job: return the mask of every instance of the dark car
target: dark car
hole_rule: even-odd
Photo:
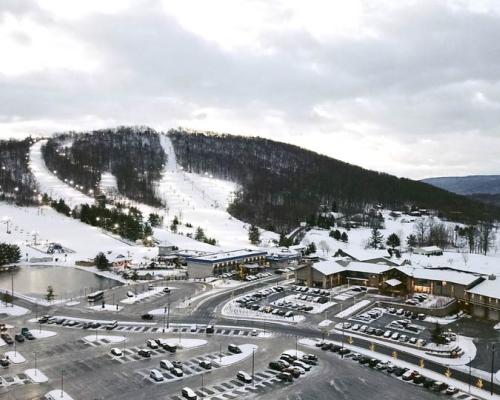
[[[422,382],[424,387],[426,388],[430,388],[434,385],[435,381],[435,380],[428,378],[424,378],[426,379]]]
[[[368,364],[370,362],[371,358],[366,356],[361,357],[358,361],[361,364]]]
[[[213,369],[212,368],[212,363],[208,361],[203,360],[199,362],[199,366],[207,370]]]
[[[1,333],[1,337],[5,342],[6,344],[10,345],[14,344],[14,340],[10,337],[11,336],[5,333],[3,333],[2,335]]]
[[[149,350],[145,349],[139,349],[138,353],[139,355],[147,358],[151,357],[151,352]]]
[[[284,370],[285,368],[285,366],[284,365],[280,363],[275,361],[271,361],[269,364],[269,368],[273,370],[280,371]]]
[[[426,378],[419,374],[416,374],[413,378],[413,382],[416,384],[423,384],[425,382]]]
[[[82,325],[82,329],[88,329],[92,327],[92,323],[91,322],[87,322]]]
[[[332,344],[330,343],[324,343],[321,347],[321,349],[327,351],[325,350],[330,350],[332,348]]]
[[[144,313],[141,317],[141,319],[146,320],[153,320],[154,317],[152,317],[154,316],[148,313],[145,314]]]
[[[10,365],[10,361],[6,358],[2,358],[1,360],[0,358],[0,366],[4,367],[8,367]]]
[[[293,382],[293,377],[290,373],[286,372],[280,372],[277,376],[280,380],[288,382]]]
[[[408,368],[396,368],[395,372],[393,373],[398,377],[403,375],[404,373],[408,371]]]
[[[342,348],[337,352],[341,355],[346,355],[350,353],[350,350],[346,348]]]
[[[30,340],[34,340],[35,338],[32,334],[31,332],[27,332],[23,335],[26,339]]]
[[[177,349],[177,345],[170,343],[163,343],[162,345],[163,349],[170,352],[171,353],[175,353]]]
[[[228,347],[228,351],[232,353],[238,354],[242,352],[240,348],[236,345],[232,344],[229,344]]]
[[[25,341],[25,337],[24,336],[20,334],[16,334],[15,336],[15,340],[18,342],[20,342],[20,343]]]
[[[50,317],[50,315],[45,315],[41,317],[38,320],[39,323],[47,323]]]

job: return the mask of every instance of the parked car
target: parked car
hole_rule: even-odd
[[[152,314],[146,313],[142,315],[141,314],[141,319],[146,320],[153,320],[154,316]]]
[[[170,372],[177,377],[182,377],[183,375],[183,370],[179,368],[173,368]]]
[[[167,360],[160,360],[160,367],[169,371],[173,369],[174,369],[174,367],[171,361]]]
[[[214,326],[215,325],[207,325],[205,331],[208,334],[213,334],[215,329]]]
[[[146,358],[152,357],[151,356],[151,352],[147,349],[139,349],[138,351],[138,355],[142,356]]]
[[[199,366],[203,368],[204,369],[208,370],[212,368],[212,363],[208,361],[203,360],[199,362]]]
[[[196,332],[197,330],[197,326],[196,324],[192,324],[190,327],[190,332]]]
[[[182,370],[183,370],[183,366],[181,361],[175,360],[173,360],[172,363],[175,369],[176,368]]]
[[[238,379],[246,383],[251,383],[253,379],[252,378],[249,374],[244,371],[238,371],[236,376],[237,378]]]
[[[119,356],[117,357],[123,356],[123,353],[121,349],[117,348],[112,348],[110,351],[111,354],[115,356]]]
[[[269,368],[273,370],[280,371],[284,370],[286,368],[282,363],[275,361],[271,361],[269,364]]]
[[[127,293],[127,297],[134,297],[135,296],[133,292],[132,291],[128,291]]]
[[[6,358],[1,358],[0,361],[0,366],[4,367],[8,367],[10,365],[10,361]]]
[[[181,392],[182,396],[187,399],[190,400],[197,400],[198,398],[198,397],[194,391],[188,387],[184,387]]]
[[[149,348],[154,349],[158,349],[159,346],[158,345],[154,340],[149,339],[146,343]]]
[[[164,287],[163,290],[164,293],[169,294],[171,291],[171,289],[167,287]]]
[[[445,392],[446,395],[452,395],[457,394],[459,390],[457,388],[453,387],[448,387]]]
[[[14,340],[11,337],[11,336],[6,333],[2,333],[0,336],[4,341],[6,344],[10,345],[14,344]]]
[[[25,337],[24,336],[20,334],[16,334],[15,337],[15,339],[16,341],[21,343],[25,341]]]
[[[293,376],[288,372],[281,372],[276,376],[281,380],[287,382],[293,382]]]
[[[228,347],[228,351],[232,353],[238,354],[242,352],[238,345],[233,344],[229,344]]]
[[[156,369],[151,369],[149,377],[158,382],[164,380],[163,374],[158,370]]]

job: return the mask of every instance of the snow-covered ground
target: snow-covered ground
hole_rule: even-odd
[[[250,357],[255,350],[256,352],[259,346],[252,344],[242,344],[238,346],[242,352],[240,353],[222,357],[220,359],[216,359],[216,363],[221,366],[225,367],[242,361]]]
[[[173,344],[179,347],[180,348],[186,349],[190,349],[200,347],[205,345],[209,342],[203,339],[196,339],[188,338],[180,337],[182,338],[176,337],[175,338],[171,338],[163,339],[165,342]]]
[[[132,297],[128,297],[122,300],[121,299],[121,303],[128,304],[133,304],[136,302],[147,298],[158,294],[163,293],[163,289],[166,287],[155,287],[151,290],[148,290],[142,293],[136,295]],[[170,289],[174,289],[171,286]]]
[[[202,175],[183,171],[181,167],[177,165],[174,149],[170,139],[165,135],[161,135],[160,140],[168,159],[163,175],[158,187],[158,195],[166,201],[168,209],[166,215],[170,222],[176,215],[180,220],[182,224],[189,223],[194,227],[189,229],[184,225],[179,226],[179,232],[194,233],[197,227],[203,228],[207,236],[215,238],[221,246],[232,249],[250,247],[248,236],[248,224],[234,218],[226,211],[227,207],[238,188],[235,183],[215,178],[207,174]],[[272,239],[277,239],[279,235],[266,231],[261,233],[261,239],[265,243]]]
[[[45,395],[47,399],[51,399],[70,400],[75,400],[71,396],[62,390],[61,389],[57,389],[49,392]]]
[[[48,378],[43,372],[38,369],[28,369],[24,371],[24,372],[32,382],[37,383],[43,383],[48,382]]]
[[[284,323],[296,323],[301,322],[306,318],[302,315],[295,315],[292,317],[286,317],[275,314],[269,313],[261,312],[257,310],[253,310],[240,307],[235,301],[228,301],[222,309],[221,314],[227,317],[237,319],[278,321]]]
[[[102,305],[98,305],[86,307],[94,311],[101,311],[114,312],[118,312],[122,310],[123,308],[123,306],[109,304],[105,304],[104,307]]]
[[[0,303],[0,314],[6,314],[10,316],[19,316],[24,315],[30,312],[29,310],[20,306],[9,304],[6,305],[4,302]]]
[[[7,351],[9,352],[5,352],[3,356],[8,357],[9,361],[14,364],[18,364],[22,363],[26,361],[25,357],[18,351]]]
[[[37,339],[43,339],[53,337],[57,335],[57,332],[52,331],[42,330],[34,328],[35,329],[30,330],[31,334]]]
[[[290,302],[302,305],[313,307],[314,308],[307,313],[314,314],[318,314],[323,312],[329,308],[337,303],[332,301],[328,301],[322,304],[311,301],[302,300],[298,298],[299,294],[293,294],[285,297],[272,302],[271,305],[279,307],[281,303],[286,302]]]
[[[110,345],[112,344],[121,343],[125,341],[127,339],[123,336],[109,335],[88,335],[83,338],[84,341],[91,343],[95,343],[97,342],[102,343],[106,343]]]
[[[338,318],[346,318],[350,316],[369,305],[371,303],[370,300],[365,299],[360,301],[346,309],[340,312],[335,316]]]

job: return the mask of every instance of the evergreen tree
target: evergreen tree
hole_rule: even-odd
[[[311,242],[308,246],[305,252],[306,255],[312,254],[316,252],[317,251],[315,242]]]
[[[202,228],[200,227],[198,227],[195,234],[195,240],[202,241],[204,241],[206,238],[205,234]]]
[[[417,242],[418,243],[416,235],[412,234],[411,234],[407,236],[406,243],[409,248],[412,249],[417,246]]]
[[[383,241],[383,236],[380,232],[378,228],[379,227],[373,227],[371,232],[371,236],[369,242],[369,247],[374,248],[379,248]]]
[[[386,244],[394,250],[395,248],[400,246],[400,240],[398,236],[394,233],[393,233],[389,235],[387,239]]]
[[[249,228],[249,240],[252,244],[256,245],[260,243],[260,233],[258,227],[252,224]]]
[[[13,299],[12,295],[10,293],[6,292],[5,291],[2,295],[2,300],[7,307],[8,302],[9,303],[12,303]]]
[[[47,288],[47,292],[45,297],[47,301],[51,301],[54,300],[55,296],[54,290],[52,286],[50,284]]]
[[[13,264],[19,262],[21,257],[21,253],[20,249],[17,245],[13,244],[4,243],[0,243],[0,265]]]
[[[148,220],[150,225],[153,227],[158,227],[160,226],[162,222],[162,219],[158,214],[154,213],[150,213],[149,216]]]
[[[109,262],[107,258],[104,253],[100,252],[101,253],[98,253],[94,259],[96,266],[99,270],[107,270],[109,267]]]
[[[446,339],[444,335],[443,329],[441,325],[437,323],[435,323],[435,325],[431,332],[431,337],[433,342],[437,344],[444,344],[446,343]]]
[[[346,232],[344,232],[341,234],[341,238],[342,242],[343,242],[347,243],[348,241],[348,234],[347,236]]]
[[[152,237],[153,235],[153,231],[152,227],[148,224],[145,224],[143,230],[143,238],[147,239],[145,238]]]

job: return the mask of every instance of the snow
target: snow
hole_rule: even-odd
[[[464,382],[456,380],[452,377],[449,378],[441,373],[435,372],[390,356],[356,346],[347,344],[344,344],[344,347],[348,348],[352,351],[371,357],[378,359],[382,361],[387,361],[399,367],[405,367],[417,371],[422,375],[429,378],[446,383],[450,386],[455,387],[464,392],[468,393],[468,384]],[[480,389],[474,386],[471,386],[471,394],[478,397],[486,399],[492,399],[499,400],[500,396],[496,395],[490,396],[489,392]],[[309,347],[314,347],[318,340],[310,339],[300,339],[299,344]],[[340,345],[341,345],[341,342],[327,341]]]
[[[337,318],[346,318],[350,316],[363,308],[367,306],[371,303],[370,300],[364,300],[360,301],[346,309],[342,311],[337,314],[336,315]]]
[[[182,338],[177,337],[176,338],[172,338],[164,339],[165,342],[174,344],[181,348],[186,349],[190,349],[203,346],[207,344],[208,343],[206,340],[200,339],[187,338],[181,337]]]
[[[63,391],[59,389],[58,389],[48,392],[45,396],[46,398],[50,400],[57,400],[55,399],[62,400],[74,400],[70,395]]]
[[[80,304],[80,302],[76,301],[71,301],[65,304],[67,306],[74,306]]]
[[[24,372],[32,382],[37,383],[43,383],[48,382],[48,378],[43,372],[38,369],[28,369],[24,371]]]
[[[105,304],[103,308],[102,303],[101,305],[89,306],[90,307],[86,307],[95,311],[105,311],[118,312],[122,310],[123,308],[123,306],[114,305],[110,304]]]
[[[327,319],[322,321],[318,324],[319,329],[320,328],[325,328],[329,327],[332,323],[333,321]]]
[[[7,304],[6,306],[4,302],[0,303],[0,314],[6,314],[10,316],[19,316],[24,315],[30,312],[28,309],[15,305]]]
[[[125,342],[126,338],[122,336],[108,335],[88,335],[83,338],[84,341],[91,343],[106,341],[108,345],[109,344],[113,344]]]
[[[14,364],[19,364],[25,362],[26,360],[22,355],[22,354],[17,351],[7,351],[9,352],[5,352],[3,356],[8,357],[9,361]]]
[[[495,331],[496,330],[500,330],[500,322],[498,323],[494,326]]]
[[[133,297],[128,297],[122,300],[121,299],[121,303],[128,304],[133,304],[136,302],[158,294],[163,292],[164,287],[163,286],[161,287],[154,287],[154,289],[145,291],[145,292],[138,294]]]
[[[254,351],[257,351],[258,346],[253,344],[243,344],[238,346],[241,349],[241,353],[231,355],[222,357],[216,361],[218,365],[223,366],[228,366],[242,361],[251,356]]]
[[[176,215],[183,224],[188,223],[192,224],[193,228],[188,228],[183,225],[179,225],[179,232],[188,233],[193,233],[198,226],[203,228],[207,236],[215,238],[220,245],[231,249],[235,249],[249,246],[248,233],[249,225],[231,216],[226,210],[238,188],[236,183],[214,178],[207,174],[203,175],[183,171],[181,167],[177,165],[174,149],[169,137],[161,134],[160,138],[161,144],[168,158],[163,174],[157,190],[159,196],[165,200],[168,206],[166,213],[167,218],[170,222]],[[266,243],[271,239],[277,239],[279,235],[264,230],[261,234],[261,240]]]
[[[34,329],[30,330],[31,334],[37,339],[43,339],[52,337],[57,335],[57,332],[44,330],[37,329]]]

